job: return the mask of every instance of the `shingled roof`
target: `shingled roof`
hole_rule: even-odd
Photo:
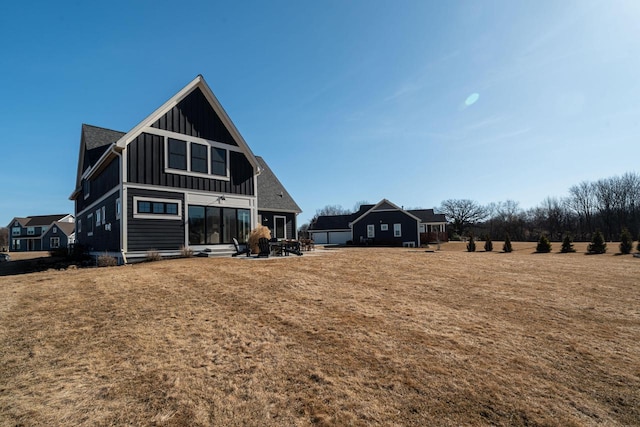
[[[65,235],[69,236],[74,233],[75,229],[75,223],[73,222],[55,222],[53,225],[59,228]]]
[[[420,219],[422,223],[437,223],[442,222],[446,223],[446,218],[444,214],[435,214],[433,209],[421,209],[417,210],[407,210],[412,214]]]
[[[258,209],[265,210],[291,212],[298,213],[302,212],[300,208],[293,199],[282,184],[274,174],[262,157],[255,156],[262,170],[257,179],[258,203]]]
[[[82,135],[86,149],[84,161],[84,170],[95,164],[108,148],[113,143],[119,140],[126,133],[107,129],[86,124],[82,124]]]

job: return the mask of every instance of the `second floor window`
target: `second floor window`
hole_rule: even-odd
[[[207,147],[201,144],[191,143],[191,171],[195,172],[204,173],[208,173],[207,160]]]
[[[226,176],[227,172],[226,171],[226,163],[227,151],[223,149],[215,147],[212,147],[211,152],[211,173],[214,175]]]
[[[28,227],[27,230],[27,235],[35,235],[35,228],[33,227]]]
[[[19,236],[21,233],[21,228],[19,227],[13,227],[12,230],[12,235],[15,236]]]
[[[174,169],[187,170],[186,142],[184,141],[169,138],[168,143],[168,167]]]

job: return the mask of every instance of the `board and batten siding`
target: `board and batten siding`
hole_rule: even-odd
[[[274,229],[275,225],[275,217],[286,217],[286,233],[287,239],[294,239],[297,237],[296,230],[296,213],[280,212],[262,210],[258,210],[258,213],[261,217],[262,225],[270,229],[273,237],[275,237],[275,233]]]
[[[76,199],[76,213],[82,212],[87,207],[102,197],[112,189],[119,185],[120,177],[120,157],[115,157],[98,175],[89,180],[90,182],[90,188],[89,195],[85,200],[84,193],[81,193]]]
[[[127,190],[127,251],[170,250],[179,250],[185,243],[185,223],[186,219],[185,208],[185,201],[182,193],[168,192],[129,188]],[[144,219],[134,218],[134,196],[158,199],[163,199],[181,201],[181,220],[153,219]]]
[[[116,200],[120,197],[118,192],[116,192],[91,208],[91,210],[84,212],[76,218],[76,243],[84,246],[91,251],[98,251],[119,252],[121,247],[120,236],[121,219],[116,218]],[[101,225],[96,225],[96,213],[99,209],[102,217],[102,209],[104,206],[104,217],[101,218]],[[93,226],[93,234],[89,236],[92,224]],[[77,223],[81,224],[80,228]]]
[[[230,180],[227,181],[188,175],[167,173],[165,171],[164,137],[154,134],[142,133],[127,146],[127,182],[135,183],[220,193],[247,195],[254,195],[254,173],[253,168],[244,154],[234,151],[229,151],[229,158]]]
[[[374,225],[375,235],[370,241],[373,245],[385,245],[400,246],[404,242],[414,242],[419,245],[418,226],[418,221],[401,211],[374,211],[367,214],[352,225],[354,243],[360,243],[362,239],[368,239],[367,228],[368,225]],[[394,237],[394,224],[401,224],[401,231],[402,235],[399,237]],[[382,230],[381,224],[387,224],[387,230]]]
[[[152,125],[152,127],[191,136],[236,146],[238,145],[226,127],[211,106],[200,88],[197,88],[187,96]]]

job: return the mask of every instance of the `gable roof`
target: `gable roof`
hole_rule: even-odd
[[[318,216],[310,225],[309,230],[350,230],[349,224],[353,220],[355,214],[348,214],[346,215],[330,215]]]
[[[259,172],[260,166],[255,156],[207,84],[202,75],[198,76],[133,128],[125,133],[102,128],[83,126],[80,149],[76,187],[70,198],[74,199],[78,193],[82,177],[86,172],[90,176],[94,171],[98,171],[105,161],[111,156],[115,155],[110,147],[120,151],[138,136],[146,128],[153,127],[162,117],[173,109],[182,101],[195,91],[200,91],[219,119],[236,145],[241,148],[251,165]],[[87,145],[84,131],[88,131],[94,145]],[[92,159],[97,156],[95,163],[85,166],[85,157]],[[96,150],[89,155],[89,150]]]
[[[75,231],[75,223],[71,222],[56,222],[52,225],[58,227],[64,234],[68,236],[74,233]]]
[[[258,209],[299,213],[302,212],[300,208],[293,199],[282,184],[269,167],[262,157],[255,156],[260,166],[261,171],[257,178],[258,205]]]
[[[21,225],[23,227],[48,226],[54,222],[59,221],[71,215],[69,214],[56,214],[52,215],[47,215],[33,216],[21,218],[17,217],[10,222],[9,227],[11,227],[17,220]]]
[[[433,209],[420,209],[416,210],[411,210],[407,211],[419,218],[422,223],[447,223],[446,218],[444,214],[436,214]]]
[[[386,199],[382,199],[382,200],[372,207],[363,213],[360,213],[363,211],[362,207],[357,217],[351,221],[350,225],[352,225],[365,217],[370,213],[378,211],[396,211],[401,212],[414,219],[420,222],[420,218],[405,210]]]

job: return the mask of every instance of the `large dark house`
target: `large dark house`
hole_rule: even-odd
[[[446,217],[442,214],[435,214],[433,209],[426,209],[406,210],[392,203],[385,198],[376,205],[362,205],[358,211],[352,214],[319,216],[310,224],[309,231],[311,238],[318,244],[344,244],[348,242],[355,244],[396,246],[416,246],[427,243],[447,240],[446,227]]]
[[[234,237],[241,243],[247,241],[250,231],[258,224],[268,225],[274,236],[281,238],[296,238],[296,217],[301,210],[264,161],[255,156],[201,75],[200,75],[127,133],[86,125],[82,126],[76,185],[70,199],[75,201],[77,242],[96,254],[107,253],[125,262],[129,259],[147,256],[148,251],[156,251],[163,255],[176,255],[186,248],[195,252],[224,253],[232,250]]]
[[[66,247],[74,242],[74,217],[69,214],[58,214],[54,215],[45,215],[13,218],[8,227],[10,231],[10,241],[9,250],[15,252],[38,251],[47,251]]]

